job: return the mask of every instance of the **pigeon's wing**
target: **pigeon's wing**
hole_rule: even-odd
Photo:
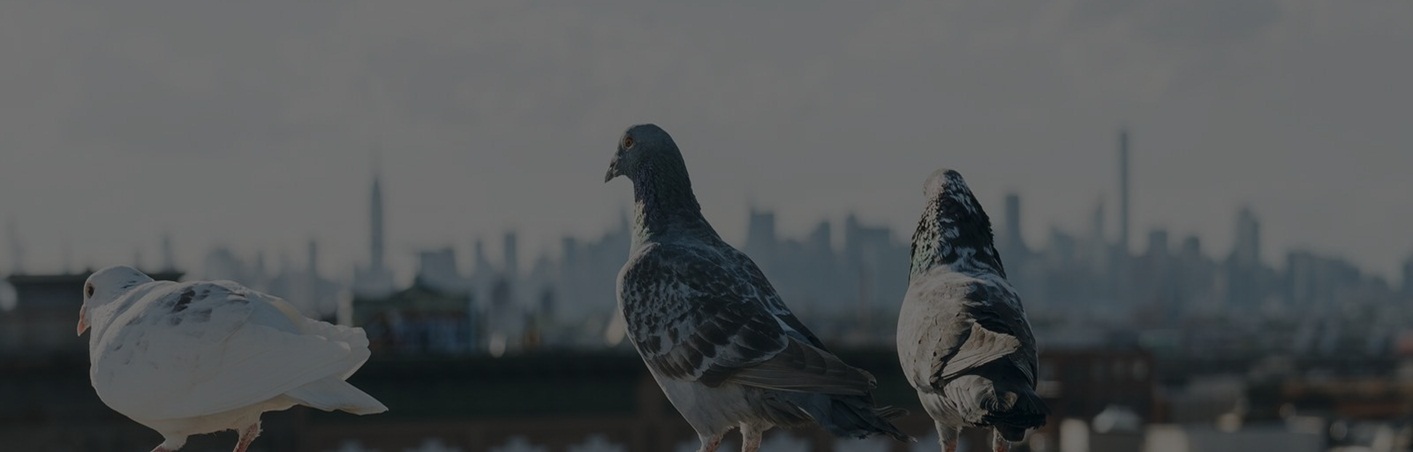
[[[1033,338],[1017,294],[1006,285],[984,280],[975,280],[967,284],[965,294],[959,301],[961,305],[960,315],[938,327],[943,333],[937,348],[940,358],[932,361],[928,384],[938,390],[948,381],[966,372],[1007,357],[1033,387],[1036,380],[1036,367]]]
[[[769,300],[777,295],[750,261],[729,258],[730,254],[715,250],[655,245],[642,249],[625,268],[620,285],[620,295],[631,338],[650,367],[663,377],[699,382],[714,387],[727,382],[772,389],[840,394],[863,394],[874,385],[871,375],[849,366],[803,337],[803,333],[791,334],[772,310]]]
[[[785,333],[814,347],[827,352],[827,349],[814,333],[810,330],[790,311],[761,270],[747,255],[733,248],[727,248],[727,260],[738,262],[744,262],[741,271],[747,279],[751,280],[753,285],[762,288],[766,295],[763,299],[766,308],[782,325]]]
[[[1032,386],[1036,380],[1036,363],[1034,357],[1034,340],[1017,294],[1007,286],[985,281],[971,283],[963,300],[963,304],[970,326],[956,337],[961,340],[951,355],[940,362],[938,372],[934,374],[933,387],[940,387],[942,382],[954,378],[964,372],[1008,356]],[[1022,351],[1029,353],[1016,353]]]
[[[143,300],[114,321],[122,327],[106,338],[91,375],[101,397],[114,408],[133,417],[148,420],[175,419],[218,413],[269,400],[303,385],[332,376],[344,378],[368,359],[367,340],[361,329],[341,327],[306,319],[281,299],[255,292],[230,282],[197,282],[171,285],[164,290],[148,293]]]

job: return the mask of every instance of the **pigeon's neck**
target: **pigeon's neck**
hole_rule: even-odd
[[[929,202],[914,234],[912,244],[911,277],[916,277],[936,267],[945,266],[959,273],[976,275],[990,273],[1006,276],[1000,256],[995,247],[989,218],[969,193],[962,195],[944,193]]]
[[[717,237],[716,233],[701,213],[700,205],[693,192],[684,164],[679,158],[675,159],[664,158],[654,164],[642,165],[632,179],[634,188],[635,212],[634,245],[675,236],[704,236]]]

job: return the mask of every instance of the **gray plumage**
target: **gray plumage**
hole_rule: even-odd
[[[741,428],[744,439],[743,450],[758,448],[761,433],[774,426],[793,426],[815,422],[837,435],[860,437],[882,433],[901,440],[908,438],[885,419],[902,414],[902,410],[875,407],[870,394],[876,383],[872,375],[840,361],[793,315],[752,260],[723,241],[700,213],[680,152],[667,132],[651,124],[634,126],[625,132],[605,180],[624,175],[633,182],[636,218],[631,256],[619,274],[617,285],[619,304],[628,325],[628,336],[668,398],[703,439],[702,451],[711,451],[730,428]]]
[[[960,427],[995,427],[997,450],[1004,450],[1005,442],[1023,440],[1025,430],[1043,425],[1049,410],[1035,392],[1038,351],[1019,296],[1008,282],[999,254],[994,247],[990,221],[958,172],[944,169],[934,172],[925,185],[927,203],[913,238],[909,286],[900,314],[897,338],[898,351],[904,374],[917,391],[924,407],[934,419],[944,447],[954,447]]]

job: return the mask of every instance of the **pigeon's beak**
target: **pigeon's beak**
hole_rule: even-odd
[[[81,336],[85,331],[89,329],[89,325],[86,310],[86,306],[81,306],[79,314],[80,318],[77,325],[77,334],[75,335]]]
[[[619,163],[621,160],[621,156],[616,155],[612,161],[608,170],[605,177],[604,182],[606,183],[610,181],[616,177],[620,175],[618,168]]]

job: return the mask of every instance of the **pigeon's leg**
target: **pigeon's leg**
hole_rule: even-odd
[[[1010,447],[1009,442],[1003,438],[999,430],[995,430],[993,433],[993,452],[1008,452]]]
[[[699,438],[701,442],[701,447],[698,452],[716,452],[724,436],[724,432],[711,435],[710,436],[699,434]]]
[[[233,452],[245,452],[250,445],[259,435],[261,431],[260,427],[260,423],[257,419],[257,421],[244,429],[240,432],[238,442]]]
[[[743,423],[740,427],[740,431],[742,436],[742,452],[758,452],[762,439],[764,430],[748,424]]]
[[[958,446],[958,442],[960,434],[960,429],[936,423],[936,428],[939,434],[939,441],[942,448],[942,452],[956,452]]]

